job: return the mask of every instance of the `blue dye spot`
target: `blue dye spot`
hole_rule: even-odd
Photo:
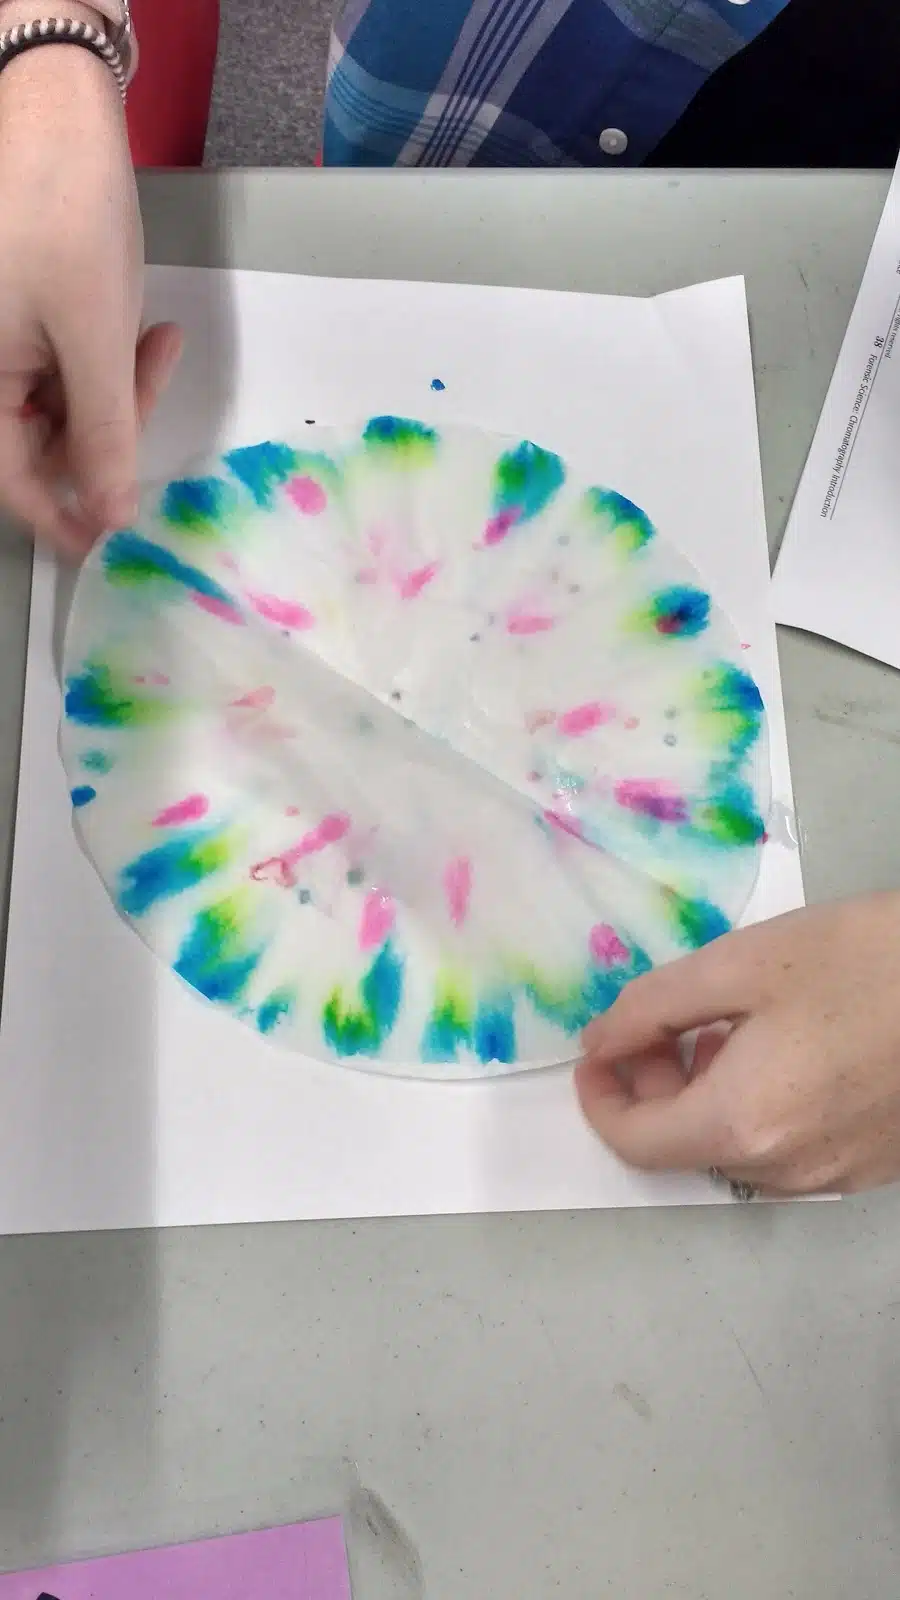
[[[269,441],[255,446],[239,448],[227,454],[224,459],[230,470],[249,491],[257,505],[265,510],[271,508],[274,502],[274,490],[286,483],[296,470],[297,454],[290,446]]]
[[[71,791],[71,800],[74,808],[79,809],[87,805],[97,797],[97,791],[93,786],[87,785],[74,787]]]
[[[261,950],[234,951],[233,931],[217,915],[214,907],[198,915],[179,953],[173,970],[195,990],[213,1003],[230,1004],[239,1000],[262,956]]]
[[[109,581],[137,585],[157,579],[173,582],[239,615],[238,609],[229,593],[200,569],[181,561],[166,548],[131,531],[114,534],[103,551],[103,565]]]
[[[436,377],[431,380],[431,389],[436,392],[444,392],[446,388],[445,384],[441,379]]]
[[[664,903],[679,942],[693,949],[700,948],[731,931],[731,923],[720,909],[706,899],[691,899],[668,889],[663,891]]]
[[[363,1002],[373,1020],[380,1038],[384,1039],[394,1027],[399,1011],[403,988],[403,961],[389,939],[379,952],[361,984],[361,991]]]
[[[659,634],[686,637],[696,636],[705,629],[709,621],[710,603],[709,595],[702,591],[686,586],[679,585],[655,594],[653,601],[654,626]]]
[[[484,1064],[495,1062],[506,1064],[512,1063],[516,1056],[516,1043],[512,995],[500,995],[489,1001],[484,999],[479,1005],[474,1022],[474,1046],[479,1059]]]
[[[556,494],[564,482],[565,468],[560,457],[528,441],[523,441],[513,450],[502,455],[496,463],[493,504],[494,513],[501,516],[505,513],[515,516],[515,522],[523,522],[531,519],[543,510]]]
[[[260,1005],[256,1018],[258,1030],[263,1034],[267,1035],[274,1031],[277,1026],[289,1016],[293,1008],[293,997],[286,991],[277,991],[271,995]]]
[[[106,752],[96,749],[85,752],[81,759],[81,764],[86,770],[102,774],[109,774],[114,764],[114,758]]]
[[[235,492],[223,481],[214,477],[173,481],[166,489],[161,504],[161,515],[165,521],[185,532],[208,533],[215,530],[235,504]]]
[[[228,863],[229,853],[214,830],[197,830],[174,838],[135,859],[124,867],[119,880],[118,903],[127,916],[141,917],[160,901],[171,898],[193,887]]]

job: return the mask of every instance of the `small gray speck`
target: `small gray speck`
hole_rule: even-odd
[[[470,635],[470,642],[476,643],[481,641],[481,635],[477,632]]]
[[[365,714],[361,714],[357,720],[357,728],[360,733],[369,733],[373,731],[374,725],[372,718]]]
[[[568,546],[570,542],[570,536],[565,534],[559,536],[557,542],[559,546]]]
[[[300,904],[305,905],[309,904],[312,899],[311,891],[302,887],[298,892],[298,900]]]
[[[402,697],[401,691],[397,690],[393,690],[390,697],[394,703],[401,701]]]
[[[663,738],[663,743],[666,745],[671,747],[677,745],[677,739],[675,735],[671,733],[666,733]]]
[[[355,887],[361,885],[364,881],[365,875],[363,867],[353,867],[347,872],[346,879],[348,885]]]
[[[678,716],[677,707],[671,706],[666,709],[664,715],[667,720],[673,720]]]

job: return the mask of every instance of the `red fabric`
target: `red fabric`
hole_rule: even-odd
[[[136,166],[200,166],[203,157],[218,42],[219,0],[132,0],[132,13],[140,50],[140,67],[129,92],[127,116],[133,158]]]

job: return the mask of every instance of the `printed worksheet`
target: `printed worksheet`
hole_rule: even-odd
[[[896,614],[900,587],[900,236],[900,177],[896,171],[796,498],[773,578],[773,601],[776,620],[826,637],[900,668],[900,630]]]

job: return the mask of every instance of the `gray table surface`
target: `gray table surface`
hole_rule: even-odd
[[[359,1600],[427,1593],[429,1600],[676,1597],[680,1600],[877,1600],[900,1592],[900,1208],[896,1191],[833,1206],[385,1221],[0,1241],[0,1567],[12,1567],[286,1520],[345,1504],[356,1549]],[[539,175],[297,173],[149,178],[142,187],[151,261],[642,293],[743,271],[750,299],[770,533],[778,541],[887,189],[885,175]],[[900,676],[813,639],[783,635],[781,647],[796,792],[811,899],[900,881]],[[4,852],[14,793],[29,566],[23,548],[0,545],[0,810]]]

